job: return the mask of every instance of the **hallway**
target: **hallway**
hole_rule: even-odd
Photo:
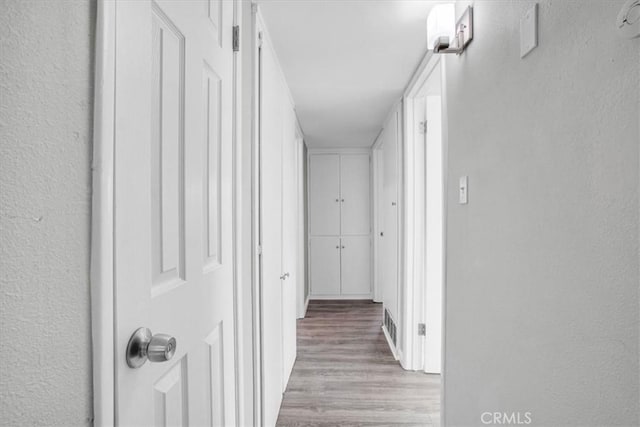
[[[285,393],[277,426],[303,426],[392,425],[439,426],[440,376],[404,371],[393,357],[381,329],[382,305],[362,300],[351,300],[321,301],[310,301],[306,317],[298,322],[298,357]]]
[[[640,427],[640,0],[2,0],[0,19],[0,363],[0,426],[141,427],[407,426],[442,427],[528,426]]]

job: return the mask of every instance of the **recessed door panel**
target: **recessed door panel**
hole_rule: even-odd
[[[309,169],[309,230],[311,235],[340,235],[340,159],[339,155],[333,154],[314,154],[310,156]]]
[[[204,120],[203,125],[204,142],[203,159],[204,164],[203,171],[203,225],[205,233],[203,241],[204,261],[205,271],[213,269],[221,264],[221,241],[220,237],[221,217],[221,165],[220,161],[221,137],[221,94],[222,82],[210,65],[205,63],[203,69]]]
[[[311,295],[315,296],[330,295],[338,295],[341,293],[340,278],[340,237],[310,237],[310,260]]]
[[[341,156],[341,186],[341,215],[342,221],[341,225],[342,235],[365,235],[370,233],[371,207],[370,200],[371,196],[370,181],[370,154],[346,154]]]
[[[224,375],[224,351],[223,322],[216,326],[206,339],[208,362],[209,367],[208,372],[208,402],[210,406],[210,414],[211,426],[225,426],[224,402],[225,398]]]
[[[186,360],[183,358],[162,377],[158,380],[154,386],[155,426],[167,427],[178,426],[185,426],[189,425],[188,418],[187,366]]]
[[[223,0],[207,0],[205,1],[207,12],[207,16],[209,20],[210,29],[214,36],[219,46],[222,46],[223,35],[222,33],[223,27],[222,23],[223,9]]]
[[[152,214],[151,219],[153,262],[153,294],[157,295],[183,282],[185,269],[184,262],[184,185],[183,164],[184,142],[184,36],[169,17],[158,7],[154,7],[152,14],[152,53],[151,84],[152,90],[151,113],[151,190]]]

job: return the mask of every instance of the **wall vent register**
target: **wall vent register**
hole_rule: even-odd
[[[388,310],[386,309],[385,308],[384,315],[384,325],[388,334],[390,339],[395,347],[397,346],[396,331],[396,325]]]

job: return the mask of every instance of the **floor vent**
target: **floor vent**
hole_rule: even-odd
[[[395,347],[397,346],[396,335],[396,327],[395,323],[392,318],[387,309],[385,309],[384,314],[384,323],[385,327],[394,346]]]

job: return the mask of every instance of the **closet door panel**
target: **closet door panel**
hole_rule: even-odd
[[[342,235],[365,235],[370,233],[371,225],[370,192],[370,158],[368,154],[341,155],[341,201]]]
[[[341,238],[341,263],[342,295],[367,295],[371,293],[371,245],[369,236],[352,236]]]
[[[309,169],[309,230],[311,235],[340,235],[340,159],[338,155],[332,154],[315,154],[310,156]]]
[[[264,397],[264,425],[275,425],[282,399],[282,391],[284,387],[283,370],[282,317],[282,241],[282,178],[283,96],[282,82],[278,74],[276,59],[271,49],[263,49],[261,74],[261,108],[262,112],[260,125],[261,137],[260,161],[261,185],[261,208],[260,217],[262,232],[262,290],[261,294],[263,339],[262,358]]]
[[[340,237],[310,237],[310,265],[311,293],[314,296],[331,295],[339,295],[341,291],[340,286]]]

